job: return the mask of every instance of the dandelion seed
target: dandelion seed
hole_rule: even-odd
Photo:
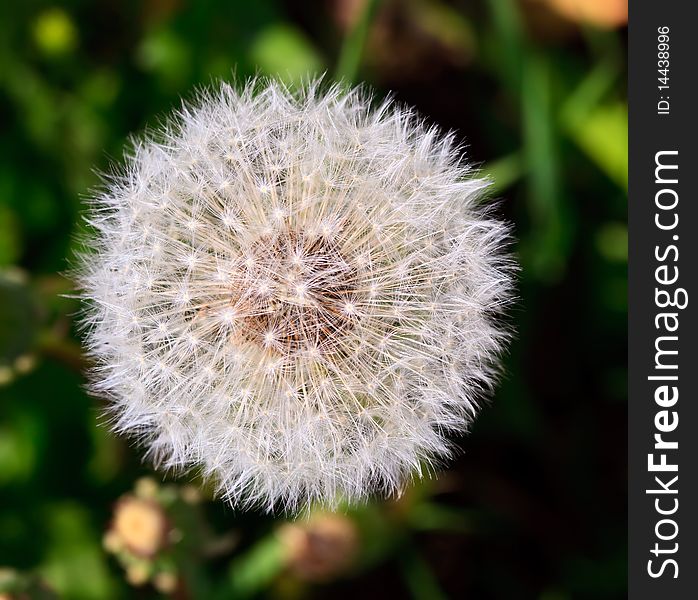
[[[332,88],[323,93],[318,82],[292,93],[277,83],[252,82],[239,92],[223,85],[171,120],[160,137],[139,142],[122,176],[113,179],[94,201],[92,220],[97,232],[80,262],[79,278],[88,307],[84,319],[86,345],[98,365],[92,374],[93,390],[111,399],[114,429],[140,437],[156,464],[175,469],[195,468],[216,483],[219,495],[236,506],[295,511],[317,502],[333,508],[342,500],[358,501],[372,494],[394,495],[453,452],[447,433],[466,431],[478,409],[484,391],[491,387],[506,334],[496,319],[510,297],[512,265],[505,252],[507,226],[491,218],[479,199],[485,182],[474,177],[451,138],[425,126],[406,110],[387,103],[373,111],[366,93]],[[136,327],[123,327],[126,314]]]

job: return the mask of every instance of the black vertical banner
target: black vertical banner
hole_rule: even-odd
[[[630,3],[629,40],[629,501],[629,598],[634,599],[698,599],[698,381],[698,289],[695,284],[698,277],[698,189],[698,134],[696,82],[698,78],[698,29],[692,15],[695,4],[684,0],[634,1]]]

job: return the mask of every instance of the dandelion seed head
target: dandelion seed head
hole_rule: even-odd
[[[316,502],[333,508],[341,501],[359,501],[375,493],[390,496],[452,454],[449,434],[467,431],[496,375],[498,357],[507,338],[498,318],[510,298],[512,265],[506,254],[507,227],[490,216],[480,197],[486,183],[474,176],[452,140],[390,102],[371,109],[371,98],[361,90],[324,89],[317,81],[293,92],[276,83],[255,81],[238,90],[225,85],[201,94],[151,137],[136,142],[124,168],[93,201],[89,222],[96,231],[80,261],[78,274],[87,306],[83,321],[86,345],[96,363],[92,375],[93,392],[110,398],[114,429],[139,438],[156,464],[169,469],[198,468],[233,506],[296,511]]]

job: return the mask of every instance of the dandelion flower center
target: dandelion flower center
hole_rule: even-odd
[[[286,223],[282,228],[255,241],[245,253],[245,257],[231,281],[230,304],[242,317],[241,335],[246,340],[273,353],[290,356],[310,351],[329,353],[340,343],[340,336],[351,327],[354,316],[343,309],[357,299],[360,274],[349,258],[344,258],[340,236],[327,237],[315,232],[307,233]]]

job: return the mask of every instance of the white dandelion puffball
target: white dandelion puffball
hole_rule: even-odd
[[[237,90],[225,84],[202,94],[149,137],[136,142],[122,173],[109,177],[104,191],[95,198],[88,221],[96,231],[80,259],[79,280],[87,306],[83,320],[87,347],[93,359],[92,392],[109,398],[114,429],[137,437],[158,466],[171,469],[197,468],[233,506],[296,511],[315,503],[331,507],[376,493],[392,495],[452,453],[448,435],[467,430],[492,379],[505,334],[497,317],[509,299],[512,267],[505,251],[508,227],[488,216],[479,199],[488,182],[474,177],[451,137],[422,124],[411,112],[388,102],[372,110],[367,93],[311,83],[293,92],[275,82],[254,81]]]

